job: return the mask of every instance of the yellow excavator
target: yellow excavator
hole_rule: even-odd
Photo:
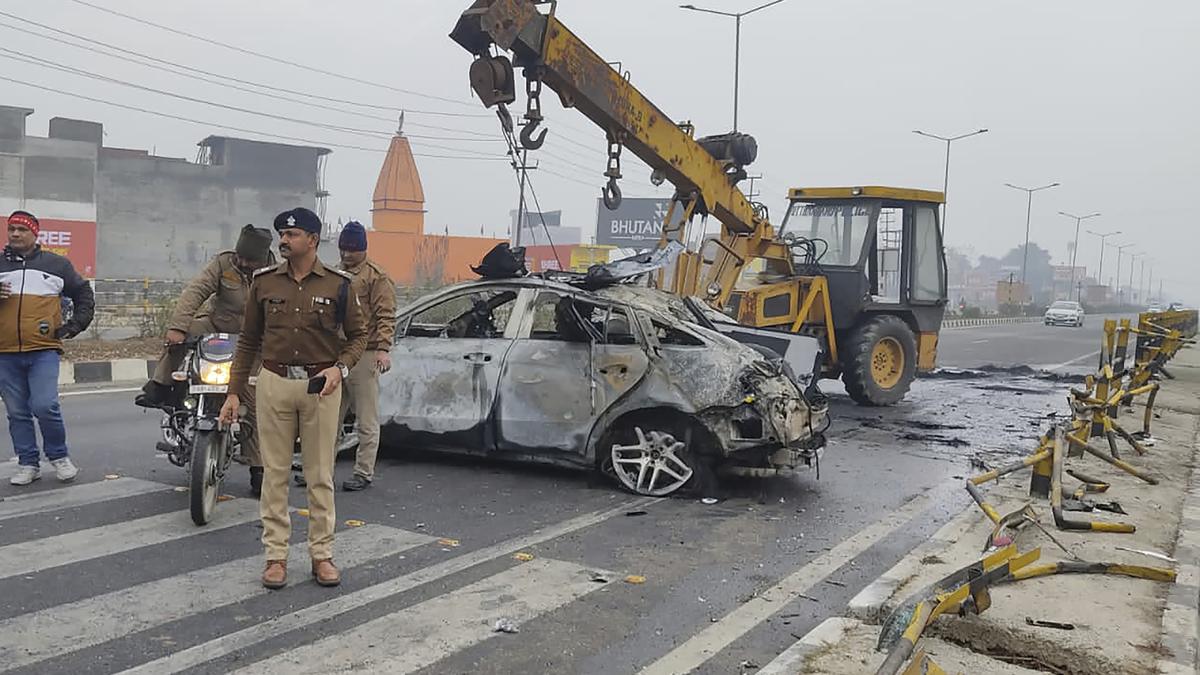
[[[946,271],[939,220],[940,192],[872,186],[790,189],[787,211],[778,229],[770,221],[766,206],[750,202],[738,186],[758,153],[752,136],[735,132],[696,139],[691,123],[677,124],[556,18],[556,3],[533,0],[478,0],[459,17],[450,37],[475,57],[469,71],[471,86],[486,107],[495,107],[508,130],[515,131],[507,106],[516,101],[515,68],[523,68],[528,102],[519,136],[522,149],[537,150],[546,140],[540,96],[544,86],[556,92],[564,108],[575,108],[607,134],[608,158],[602,195],[605,206],[614,210],[621,201],[621,152],[628,150],[652,168],[651,183],[669,182],[676,188],[658,247],[683,247],[672,268],[659,272],[659,287],[685,298],[698,298],[747,327],[811,335],[822,342],[821,376],[842,379],[849,395],[863,405],[889,405],[902,400],[917,372],[932,371],[947,298]],[[696,217],[714,216],[722,225],[720,237],[704,238],[702,227],[690,227]]]

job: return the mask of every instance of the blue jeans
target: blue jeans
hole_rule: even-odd
[[[58,397],[59,353],[53,349],[33,352],[0,354],[0,395],[6,408],[12,444],[22,466],[39,466],[39,453],[34,423],[35,416],[41,431],[46,459],[52,461],[67,457],[66,433]]]

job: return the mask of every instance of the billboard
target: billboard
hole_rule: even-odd
[[[96,277],[97,234],[96,223],[91,221],[63,220],[39,218],[40,226],[38,242],[44,250],[66,257],[82,277],[91,279]]]
[[[624,198],[617,210],[610,211],[603,205],[602,200],[597,199],[598,209],[596,235],[596,243],[602,245],[632,248],[649,248],[654,246],[661,237],[664,220],[669,210],[670,200],[655,198]]]

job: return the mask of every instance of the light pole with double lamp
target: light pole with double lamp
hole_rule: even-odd
[[[1086,232],[1101,239],[1100,255],[1099,264],[1096,279],[1098,285],[1104,286],[1104,282],[1102,274],[1103,270],[1104,254],[1107,245],[1106,242],[1107,238],[1113,236],[1121,234],[1121,231],[1114,231],[1106,233],[1101,233],[1090,230]]]
[[[742,18],[781,3],[786,0],[774,0],[742,12],[730,12],[698,7],[691,4],[679,5],[682,9],[734,18],[736,23],[735,34],[734,92],[733,107],[733,131],[738,131],[738,110],[740,67],[740,38]]]
[[[944,173],[942,216],[942,234],[944,239],[946,225],[948,206],[948,180],[949,174],[951,142],[963,139],[988,132],[988,129],[984,128],[979,130],[951,137],[946,137],[914,129],[912,133],[944,142],[946,146]]]
[[[1123,251],[1127,248],[1134,246],[1136,244],[1130,243],[1122,245],[1109,245],[1118,250],[1118,262],[1117,271],[1115,277],[1115,283],[1118,306],[1122,303],[1123,297],[1122,290],[1120,284],[1120,275]]]
[[[1076,220],[1076,226],[1074,238],[1072,245],[1071,266],[1071,283],[1070,288],[1075,288],[1075,273],[1081,222],[1084,220],[1100,216],[1100,213],[1094,213],[1083,216],[1079,216],[1062,211],[1059,214]],[[1077,296],[1077,300],[1082,299]]]
[[[1027,217],[1025,231],[1025,241],[1023,254],[1022,275],[1022,284],[1026,284],[1026,277],[1031,218],[1032,198],[1033,193],[1047,189],[1059,186],[1061,183],[1056,182],[1034,188],[1028,188],[1019,186],[1009,183],[1005,183],[1006,186],[1016,190],[1024,191],[1028,194],[1027,213]]]

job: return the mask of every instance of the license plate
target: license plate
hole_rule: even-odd
[[[227,393],[228,388],[227,385],[214,385],[194,384],[189,387],[189,393],[194,394],[220,394]]]

